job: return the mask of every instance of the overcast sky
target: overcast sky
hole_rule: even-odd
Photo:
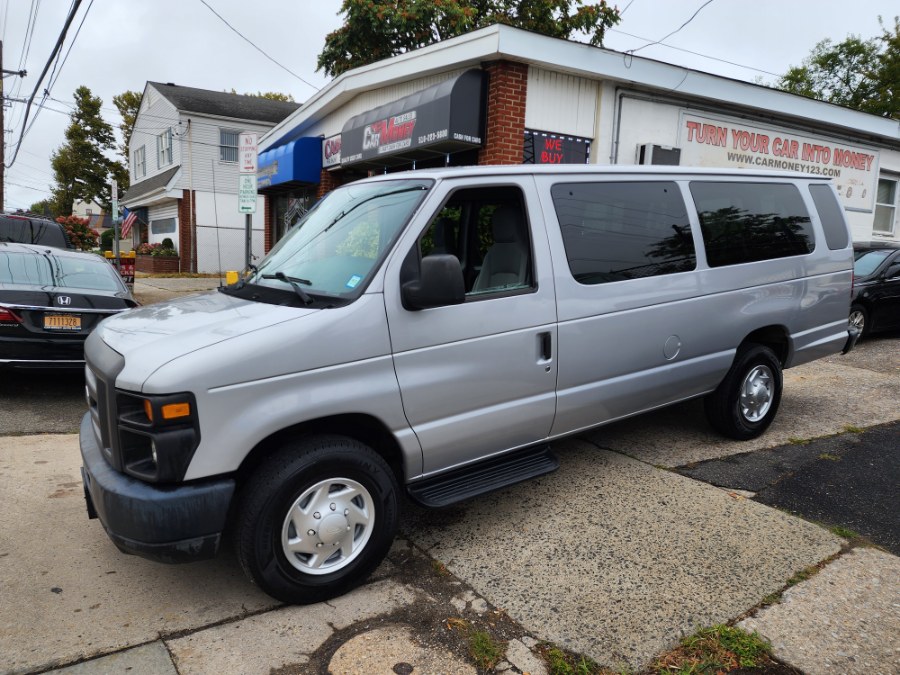
[[[62,143],[75,88],[84,84],[103,100],[105,118],[116,127],[120,121],[111,97],[126,90],[142,91],[146,81],[158,81],[213,90],[246,92],[277,91],[291,94],[300,103],[328,82],[314,67],[326,34],[340,25],[340,0],[205,0],[131,0],[84,0],[63,46],[63,57],[72,46],[67,59],[60,64],[44,109],[32,108],[28,121],[34,120],[13,166],[5,171],[5,205],[8,210],[27,207],[48,195],[53,179],[48,157]],[[878,15],[891,27],[898,8],[896,0],[713,0],[685,27],[660,44],[638,51],[638,55],[747,81],[772,81],[792,65],[798,65],[817,42],[827,37],[839,42],[852,33],[867,39],[879,34]],[[4,96],[28,99],[63,27],[72,0],[0,0],[4,70],[28,70],[28,77],[3,76]],[[607,36],[605,47],[621,51],[636,49],[679,29],[707,0],[623,0],[616,5],[623,10],[623,21]],[[14,102],[5,109],[6,161],[8,165],[21,132],[25,104]],[[225,25],[206,5],[212,8],[284,69],[269,59]],[[23,64],[31,9],[37,8],[33,35]],[[45,78],[36,101],[47,84]]]

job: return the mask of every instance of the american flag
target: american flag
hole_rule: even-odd
[[[121,229],[121,238],[126,238],[130,235],[132,227],[137,219],[136,213],[125,208],[124,213],[124,217]]]

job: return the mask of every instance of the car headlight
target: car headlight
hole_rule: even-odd
[[[149,482],[179,482],[183,480],[186,471],[200,440],[200,435],[195,398],[190,392],[166,395],[142,395],[121,391],[117,391],[117,426],[123,471],[135,477]]]

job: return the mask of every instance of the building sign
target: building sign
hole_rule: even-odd
[[[786,170],[831,177],[846,209],[872,212],[878,173],[879,153],[872,149],[841,144],[819,137],[803,135],[781,129],[748,124],[742,121],[709,116],[700,116],[682,112],[679,133],[679,145],[682,150],[682,165],[696,166]]]
[[[360,164],[376,167],[401,164],[480,146],[482,142],[483,115],[482,96],[484,73],[473,69],[424,90],[351,118],[342,129],[339,151],[341,166]]]
[[[338,134],[324,140],[322,148],[322,164],[323,168],[329,168],[341,165],[341,135]]]
[[[524,164],[587,164],[589,159],[591,140],[585,138],[554,134],[546,132],[525,129],[523,161]]]

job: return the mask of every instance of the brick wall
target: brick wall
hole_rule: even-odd
[[[522,164],[523,154],[528,66],[524,64],[502,61],[496,61],[485,66],[489,79],[487,98],[485,133],[485,144],[479,152],[478,165],[511,164]]]
[[[320,175],[320,182],[318,186],[316,195],[317,199],[321,199],[326,194],[343,184],[342,177],[339,173],[333,172],[323,168]]]
[[[272,199],[267,193],[264,197],[264,253],[268,253],[272,246],[273,233],[274,223],[272,213]]]
[[[181,263],[181,270],[187,272],[196,271],[196,247],[193,253],[193,260],[191,260],[191,223],[196,221],[196,190],[192,201],[189,190],[183,190],[183,197],[178,200],[178,208],[179,236],[178,246],[179,256]],[[194,220],[192,221],[190,211],[193,204]]]

